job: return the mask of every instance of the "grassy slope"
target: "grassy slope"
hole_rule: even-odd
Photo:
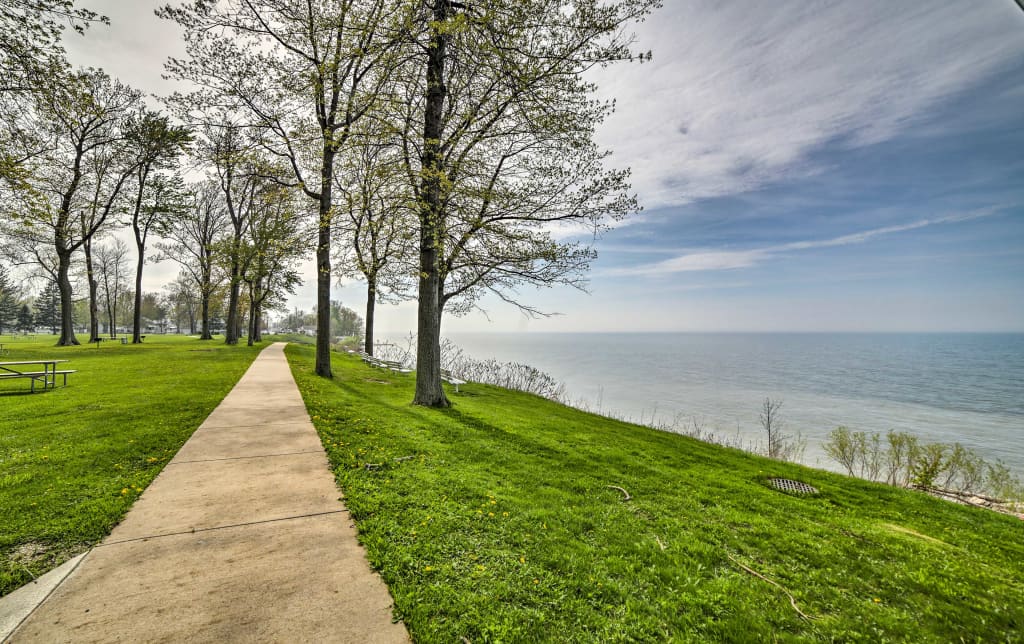
[[[5,594],[98,542],[119,521],[135,499],[243,374],[261,347],[226,347],[221,343],[169,336],[149,336],[144,345],[110,345],[56,348],[52,337],[2,342],[12,353],[1,361],[37,358],[62,358],[71,360],[65,367],[79,371],[69,376],[68,387],[29,395],[28,380],[0,380],[0,595]]]
[[[337,356],[333,382],[312,376],[312,349],[290,346],[288,356],[374,566],[382,573],[413,636],[420,642],[485,641],[774,641],[1021,641],[1024,637],[1024,524],[1019,519],[935,500],[923,495],[754,456],[579,412],[535,397],[479,385],[464,386],[450,411],[411,407],[413,377],[372,370],[351,357]],[[820,495],[799,499],[770,489],[764,481],[771,476],[793,477],[818,487]],[[813,621],[800,618],[783,591],[742,569],[740,563],[781,584]],[[628,501],[608,485],[623,486],[633,497]]]

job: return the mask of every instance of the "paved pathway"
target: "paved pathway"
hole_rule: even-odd
[[[403,625],[392,623],[391,599],[384,584],[369,567],[328,466],[327,460],[278,343],[264,350],[235,387],[147,489],[108,538],[95,548],[13,634],[11,642],[285,641],[290,642],[409,642]]]

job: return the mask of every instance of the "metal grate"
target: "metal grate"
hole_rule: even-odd
[[[812,486],[802,482],[788,479],[778,478],[771,478],[767,480],[771,486],[780,491],[804,495],[809,494],[817,494],[818,490]]]

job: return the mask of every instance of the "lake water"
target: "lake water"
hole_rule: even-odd
[[[1019,477],[1024,479],[1024,334],[522,334],[454,334],[450,337],[471,357],[521,362],[539,368],[566,384],[569,399],[594,411],[642,422],[701,419],[708,430],[748,445],[765,442],[757,417],[764,397],[781,400],[785,433],[800,433],[807,441],[804,463],[836,470],[837,466],[822,453],[821,444],[830,431],[841,424],[855,430],[884,433],[891,429],[912,433],[929,442],[959,442],[978,451],[988,460],[1000,459]]]

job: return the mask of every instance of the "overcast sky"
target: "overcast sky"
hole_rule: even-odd
[[[446,319],[445,331],[1024,331],[1024,14],[1013,0],[940,1],[666,0],[664,9],[636,29],[638,50],[653,50],[654,62],[613,66],[595,75],[603,96],[617,98],[617,113],[600,128],[599,141],[613,151],[612,164],[633,169],[633,185],[646,209],[603,237],[591,276],[591,295],[563,289],[521,293],[531,303],[563,315],[531,321],[503,304],[491,303],[488,314]],[[79,4],[110,16],[112,23],[66,39],[72,63],[99,66],[140,90],[159,95],[172,87],[160,77],[166,56],[183,54],[176,26],[154,18],[152,0],[82,0]],[[378,307],[379,331],[401,334],[415,327],[415,304]],[[146,290],[157,290],[176,274],[175,266],[147,266]],[[335,296],[359,311],[366,298],[358,283],[337,288]],[[310,265],[308,283],[293,299],[293,306],[311,310],[316,294]]]

